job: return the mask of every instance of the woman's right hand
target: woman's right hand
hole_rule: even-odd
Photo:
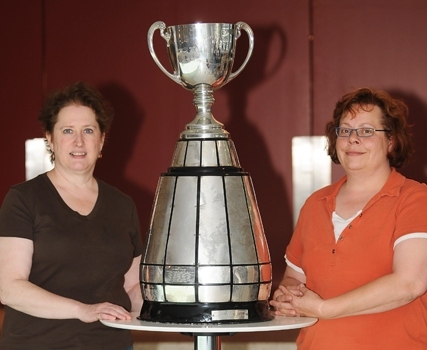
[[[131,320],[131,314],[124,308],[118,305],[113,304],[108,302],[103,303],[95,304],[82,304],[82,305],[79,311],[79,319],[83,322],[88,323],[95,322],[99,320]]]
[[[286,287],[281,284],[275,292],[274,292],[272,300],[271,299],[270,304],[275,309],[275,315],[298,316],[297,312],[295,310],[292,306],[290,302],[294,297],[299,297],[303,295],[301,291],[300,286],[290,285]]]

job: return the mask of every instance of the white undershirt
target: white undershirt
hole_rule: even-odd
[[[338,215],[335,211],[332,214],[332,222],[334,226],[334,230],[335,240],[337,242],[343,230],[349,225],[352,220],[362,212],[362,210],[360,210],[357,212],[351,217],[347,219],[344,219]]]

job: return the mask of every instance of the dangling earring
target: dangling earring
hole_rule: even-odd
[[[55,155],[53,151],[51,149],[49,145],[49,143],[47,139],[48,138],[44,138],[44,142],[46,146],[47,151],[50,153],[50,161],[53,166],[55,159]]]
[[[98,159],[101,159],[103,156],[101,151],[98,156]]]

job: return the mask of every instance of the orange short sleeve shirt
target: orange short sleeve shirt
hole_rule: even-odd
[[[427,232],[427,186],[406,178],[393,169],[389,179],[380,192],[371,199],[362,211],[342,232],[339,239],[335,242],[332,214],[335,208],[335,198],[345,178],[312,194],[307,200],[301,211],[292,239],[286,251],[286,257],[293,264],[303,269],[306,276],[306,285],[325,299],[342,294],[392,272],[394,245],[399,238],[411,233]],[[331,320],[320,320],[316,325],[301,330],[297,343],[300,350],[311,349],[345,350],[394,349],[427,349],[427,294],[407,305],[394,310],[376,314],[348,317]]]

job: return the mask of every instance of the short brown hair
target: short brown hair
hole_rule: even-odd
[[[46,98],[38,119],[42,126],[43,132],[53,134],[53,130],[56,123],[58,114],[62,108],[75,104],[76,105],[85,106],[90,108],[94,111],[101,133],[107,133],[110,129],[114,114],[111,106],[98,90],[84,82],[78,81],[60,90],[54,92]]]
[[[387,156],[390,162],[390,166],[398,168],[406,164],[410,159],[413,153],[413,146],[411,138],[410,127],[407,121],[408,113],[408,106],[402,101],[393,97],[388,93],[382,90],[376,90],[368,88],[360,88],[356,90],[346,94],[337,102],[334,110],[332,120],[326,124],[326,134],[328,141],[327,151],[333,162],[339,165],[336,149],[336,143],[337,137],[335,129],[340,126],[341,119],[349,112],[355,114],[359,107],[366,111],[370,111],[374,106],[378,106],[381,110],[383,128],[389,131],[385,132],[389,138],[393,139],[393,145],[391,150]]]

